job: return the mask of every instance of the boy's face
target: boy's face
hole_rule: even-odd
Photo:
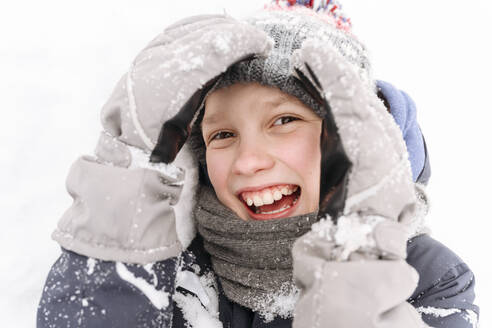
[[[209,177],[219,200],[244,220],[264,220],[282,218],[310,213],[318,210],[320,183],[320,149],[321,119],[312,110],[297,99],[273,87],[263,86],[257,83],[237,84],[217,90],[207,97],[202,125],[202,132],[206,147],[206,159]]]

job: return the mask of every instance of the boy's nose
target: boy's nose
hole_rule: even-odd
[[[246,175],[248,176],[253,175],[264,170],[268,170],[274,166],[274,161],[268,152],[265,151],[266,145],[258,142],[244,142],[239,145],[238,152],[233,164],[233,173],[240,175]]]

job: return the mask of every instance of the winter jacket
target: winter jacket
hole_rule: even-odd
[[[468,267],[451,251],[427,235],[417,233],[422,217],[415,185],[402,133],[372,88],[344,63],[344,59],[331,48],[309,41],[296,53],[298,66],[327,97],[350,161],[354,164],[348,178],[344,212],[336,225],[326,219],[296,242],[293,249],[294,277],[301,288],[293,319],[279,317],[263,319],[261,315],[231,302],[225,297],[211,267],[209,258],[195,229],[191,214],[198,177],[196,162],[187,144],[180,144],[178,157],[169,164],[152,164],[149,157],[158,140],[162,141],[161,128],[184,106],[189,106],[193,95],[232,64],[249,56],[267,53],[272,45],[267,36],[254,26],[222,15],[193,17],[174,24],[157,37],[138,55],[128,73],[121,79],[102,112],[103,131],[93,157],[84,155],[73,164],[67,180],[67,189],[75,201],[61,219],[52,237],[62,246],[62,254],[49,273],[38,310],[37,327],[241,327],[313,327],[318,326],[349,327],[472,327],[478,316],[478,309],[474,304],[474,277]],[[341,235],[349,229],[359,238],[357,244]]]
[[[277,317],[267,324],[259,314],[229,301],[220,290],[214,277],[208,254],[204,250],[199,235],[180,256],[146,265],[131,264],[93,259],[64,249],[49,273],[38,310],[37,327],[188,327],[229,327],[233,328],[268,327],[291,327],[291,319]],[[465,263],[450,250],[427,234],[422,234],[410,240],[407,247],[407,262],[416,269],[420,277],[419,284],[407,301],[415,307],[429,326],[448,328],[476,327],[478,318],[478,307],[473,304],[475,280],[473,274]]]

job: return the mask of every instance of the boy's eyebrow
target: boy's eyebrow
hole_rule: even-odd
[[[272,109],[278,107],[283,104],[290,101],[290,99],[284,96],[279,96],[272,100],[270,100],[266,101],[262,104],[265,109]],[[216,123],[221,120],[223,115],[220,115],[220,113],[214,113],[204,117],[201,124],[209,124],[211,125]]]
[[[215,123],[220,120],[220,114],[219,116],[217,112],[216,114],[212,114],[206,117],[204,117],[201,124],[210,124],[210,125]]]
[[[264,107],[271,109],[279,106],[285,103],[290,101],[290,99],[282,95],[278,97],[273,100],[266,101],[264,104]]]

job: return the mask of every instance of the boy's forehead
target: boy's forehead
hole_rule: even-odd
[[[204,108],[204,116],[202,121],[202,125],[212,125],[225,119],[232,110],[233,108],[237,108],[237,103],[245,104],[250,110],[259,109],[264,112],[270,111],[286,103],[290,103],[303,104],[300,100],[275,88],[263,86],[253,86],[248,90],[243,88],[240,90],[218,90],[211,97],[207,97]]]
[[[202,125],[212,125],[222,122],[230,116],[227,114],[232,114],[230,108],[226,106],[221,106],[217,108],[210,108],[209,106],[208,112],[205,105],[205,113],[204,117],[202,121]],[[284,98],[276,98],[278,99],[261,102],[261,106],[254,108],[259,109],[264,112],[269,112],[280,106],[285,103],[290,102]]]
[[[201,124],[204,125],[211,125],[215,124],[221,120],[222,115],[221,115],[217,112],[210,114],[207,115],[207,107],[204,108],[205,112],[205,115],[203,119]]]

